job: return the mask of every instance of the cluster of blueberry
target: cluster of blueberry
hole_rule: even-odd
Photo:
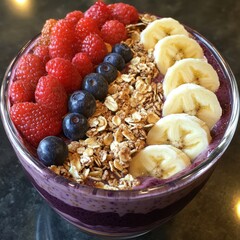
[[[132,59],[133,53],[129,47],[125,44],[120,43],[114,46],[112,52],[105,57],[103,62],[96,67],[96,72],[86,75],[82,83],[82,90],[75,91],[71,95],[68,102],[68,107],[69,113],[64,117],[62,125],[64,135],[71,140],[76,140],[83,139],[89,127],[88,124],[88,118],[93,115],[96,109],[96,100],[102,101],[106,98],[108,91],[108,85],[116,79],[118,75],[118,71],[122,71],[127,63]],[[66,144],[60,137],[50,136],[42,140],[39,145],[37,151],[39,158],[45,165],[49,166],[54,164],[57,165],[62,165],[68,154],[68,149]]]
[[[96,107],[96,103],[95,99],[102,101],[106,98],[108,91],[108,85],[116,79],[118,72],[124,70],[125,64],[131,60],[133,56],[131,49],[125,44],[117,44],[113,47],[113,51],[105,57],[103,62],[96,67],[96,73],[91,73],[85,76],[83,80],[82,86],[82,90],[76,91],[71,95],[69,101],[68,106],[70,114],[66,115],[63,121],[63,129],[64,135],[68,138],[72,140],[78,140],[84,138],[85,134],[88,129],[88,123],[87,118],[94,114]]]

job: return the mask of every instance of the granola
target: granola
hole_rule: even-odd
[[[108,94],[104,102],[97,101],[96,112],[88,120],[90,128],[87,132],[85,140],[73,141],[68,145],[69,153],[68,159],[63,166],[52,166],[49,168],[56,173],[77,182],[88,184],[98,188],[117,190],[124,190],[131,189],[141,183],[138,180],[133,178],[128,172],[129,162],[131,161],[133,154],[142,149],[146,146],[146,137],[149,130],[160,118],[163,98],[162,93],[162,84],[154,80],[159,76],[159,72],[154,63],[153,54],[153,50],[146,51],[139,42],[141,29],[147,24],[155,19],[152,15],[140,15],[141,23],[127,26],[129,38],[125,42],[132,50],[134,55],[125,72],[119,74],[116,80],[109,85]]]

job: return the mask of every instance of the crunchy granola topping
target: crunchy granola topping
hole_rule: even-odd
[[[87,120],[90,127],[86,134],[87,138],[85,140],[73,141],[68,145],[69,155],[65,165],[57,167],[53,166],[49,167],[57,174],[62,175],[76,182],[90,184],[98,188],[117,190],[124,190],[131,189],[141,183],[128,173],[129,162],[131,161],[132,155],[146,146],[146,137],[150,127],[160,119],[162,103],[162,84],[152,81],[160,75],[158,70],[154,63],[153,55],[153,51],[146,51],[139,42],[140,38],[139,36],[140,32],[147,24],[156,19],[153,16],[145,14],[140,16],[141,22],[127,27],[129,37],[125,42],[132,50],[135,55],[127,67],[127,71],[118,75],[117,79],[109,85],[108,94],[104,102],[96,101],[96,112]]]

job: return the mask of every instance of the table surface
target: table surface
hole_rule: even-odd
[[[178,214],[174,219],[150,233],[136,239],[143,240],[168,240],[209,239],[228,240],[240,239],[240,130],[238,126],[236,134],[207,184],[189,205]],[[81,232],[61,218],[49,208],[26,178],[14,152],[5,134],[2,124],[0,124],[0,239],[7,240],[16,239],[59,240],[96,239]],[[240,69],[239,65],[240,51],[240,0],[211,0],[204,2],[200,0],[170,0],[135,0],[133,1],[125,1],[136,6],[140,12],[150,12],[164,17],[170,16],[198,31],[213,43],[230,65],[239,84],[240,78]],[[70,11],[78,9],[84,11],[95,1],[79,0],[72,1],[58,0],[0,0],[0,79],[2,79],[7,66],[20,48],[30,39],[39,32],[46,19],[52,18],[61,19]],[[116,1],[105,1],[110,4]]]

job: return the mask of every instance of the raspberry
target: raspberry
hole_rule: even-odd
[[[89,34],[84,40],[82,44],[82,52],[87,53],[90,58],[93,64],[99,64],[103,60],[107,53],[108,53],[107,48],[103,40],[99,35],[95,34]]]
[[[39,42],[40,45],[44,45],[48,46],[50,43],[50,38],[52,30],[52,29],[55,25],[57,22],[57,20],[55,19],[48,19],[45,23],[41,31],[41,36]]]
[[[101,27],[109,18],[110,12],[106,4],[101,1],[98,1],[87,10],[84,15],[85,17],[89,17],[94,19],[96,20],[99,27]]]
[[[75,53],[74,45],[75,41],[75,29],[74,31],[75,25],[71,22],[63,19],[58,21],[56,25],[53,27],[50,40],[49,51],[50,57],[53,58],[59,57],[64,58],[71,60]]]
[[[80,51],[81,49],[81,45],[86,36],[90,34],[91,33],[95,33],[99,35],[100,35],[100,31],[98,27],[97,23],[94,19],[90,18],[83,17],[85,18],[80,19],[76,26],[75,31],[77,43],[77,50]]]
[[[76,69],[69,60],[61,58],[54,58],[47,62],[46,67],[47,72],[51,75],[58,79],[65,89],[67,93],[71,93],[76,90],[79,90],[81,86],[82,80],[81,76]]]
[[[105,23],[102,27],[101,31],[101,35],[104,41],[111,44],[111,45],[115,45],[115,44],[127,39],[127,31],[124,24],[122,23],[117,20],[112,20],[105,22]]]
[[[39,79],[41,77],[46,74],[44,64],[40,58],[39,57],[32,54],[29,54],[25,55],[21,58],[19,63],[17,67],[15,77],[16,75],[16,80],[21,80],[25,82],[31,82],[32,86],[36,86]]]
[[[72,60],[72,64],[75,66],[82,77],[83,78],[88,74],[94,71],[93,65],[88,55],[80,52],[81,53],[77,53]]]
[[[77,23],[80,19],[84,17],[84,14],[80,11],[76,10],[74,11],[73,11],[67,14],[65,18],[65,19],[74,23],[74,24],[78,24]]]
[[[35,96],[36,102],[46,106],[47,107],[57,112],[58,113],[62,116],[66,114],[67,112],[67,105],[68,99],[67,94],[64,88],[60,82],[57,79],[50,75],[48,75],[39,79],[39,81],[35,91]]]
[[[28,102],[22,103],[17,103],[12,106],[10,110],[10,116],[17,129],[19,130],[26,140],[30,142],[33,146],[37,146],[40,141],[47,136],[55,136],[60,134],[62,129],[62,117],[55,114],[55,112],[48,108],[38,103]]]
[[[34,49],[33,54],[34,55],[38,56],[42,61],[43,61],[44,65],[50,60],[49,51],[49,50],[48,46],[40,45],[39,45]]]
[[[133,23],[137,23],[139,19],[139,15],[137,9],[133,6],[128,4],[122,3],[117,3],[113,4],[109,4],[108,7],[109,11],[110,9],[111,18],[119,21],[126,25]]]
[[[25,102],[29,102],[34,101],[34,95],[35,87],[32,86],[31,82],[28,82],[20,80],[21,81],[16,81],[11,84],[10,91],[10,98],[12,103]]]

